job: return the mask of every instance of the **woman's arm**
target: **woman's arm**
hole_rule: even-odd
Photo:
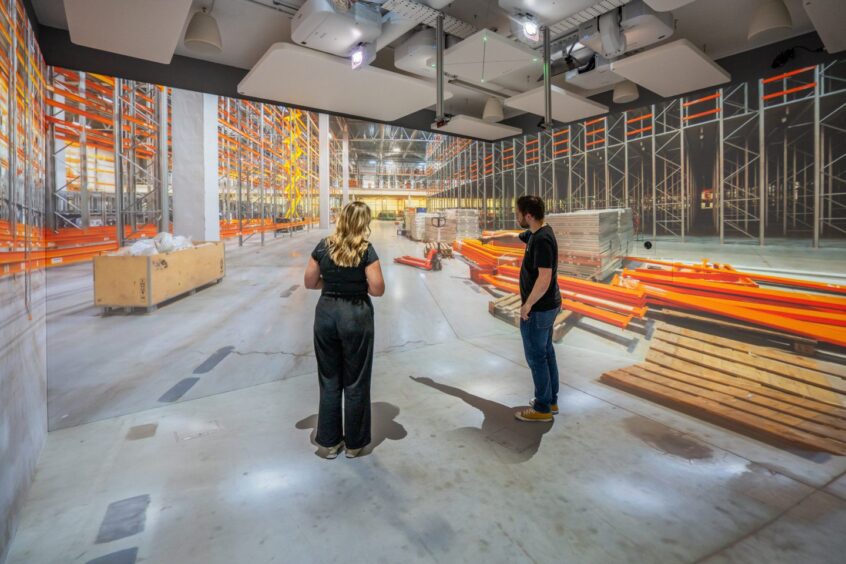
[[[305,271],[304,278],[304,285],[306,289],[318,290],[323,288],[324,280],[321,278],[319,264],[312,258],[310,258]]]
[[[364,268],[368,285],[368,292],[371,296],[378,297],[384,295],[385,289],[385,285],[379,259]]]

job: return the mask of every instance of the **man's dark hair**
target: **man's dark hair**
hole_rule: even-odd
[[[535,219],[539,221],[543,220],[545,213],[545,206],[543,201],[540,197],[528,195],[524,195],[517,199],[516,204],[519,211],[523,214],[531,214]]]

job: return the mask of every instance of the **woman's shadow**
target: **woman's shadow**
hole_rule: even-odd
[[[539,449],[543,436],[552,428],[553,422],[521,422],[514,417],[515,408],[501,404],[473,395],[458,388],[436,382],[429,377],[410,378],[416,382],[430,387],[459,399],[482,412],[484,417],[481,428],[467,427],[455,430],[456,434],[472,437],[478,437],[494,445],[494,451],[504,462],[513,463],[526,462],[534,456]]]
[[[371,406],[371,443],[363,449],[361,456],[367,456],[387,439],[394,440],[402,440],[407,436],[407,432],[403,426],[395,420],[400,412],[399,408],[392,404],[384,402],[373,402]],[[315,440],[318,418],[318,414],[313,414],[296,423],[295,427],[301,430],[312,429],[310,436],[311,443],[316,446]]]

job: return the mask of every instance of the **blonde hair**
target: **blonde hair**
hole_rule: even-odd
[[[371,210],[364,202],[355,201],[346,205],[338,217],[335,233],[326,239],[330,258],[338,267],[357,267],[369,247],[368,238],[370,234]]]

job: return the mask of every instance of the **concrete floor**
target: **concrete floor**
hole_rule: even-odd
[[[300,288],[303,261],[322,234],[314,232],[228,251],[228,275],[222,283],[146,315],[103,317],[91,304],[90,266],[51,269],[48,278],[48,371],[50,432],[8,563],[97,562],[281,562],[294,561],[397,562],[524,561],[537,562],[840,562],[846,543],[846,458],[782,450],[634,397],[596,381],[603,371],[631,364],[642,358],[648,344],[635,334],[614,332],[639,341],[631,354],[625,346],[576,327],[556,346],[562,377],[561,414],[552,425],[518,423],[512,416],[513,407],[527,404],[532,388],[517,331],[487,314],[488,295],[469,282],[466,265],[450,260],[442,272],[426,273],[390,262],[397,254],[421,254],[419,245],[396,237],[390,224],[376,225],[373,240],[383,260],[388,290],[376,303],[377,353],[374,369],[374,443],[361,460],[319,460],[309,439],[314,431],[317,391],[310,325],[317,294]],[[738,265],[819,270],[846,269],[846,251],[783,247],[724,249],[705,241],[682,245],[660,242],[651,255],[729,261]],[[110,505],[125,499],[141,509],[123,520],[114,518]]]

